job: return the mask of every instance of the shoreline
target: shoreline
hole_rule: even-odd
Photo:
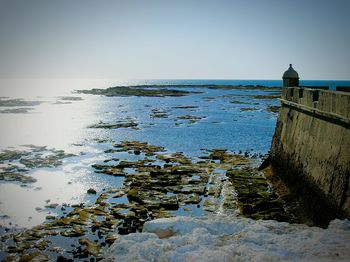
[[[121,235],[141,231],[144,223],[150,220],[171,216],[199,216],[233,213],[255,218],[288,220],[282,210],[283,200],[274,194],[274,188],[249,162],[257,162],[266,153],[278,110],[278,95],[273,93],[280,90],[259,86],[248,86],[240,87],[217,85],[197,85],[200,93],[188,85],[179,86],[180,97],[162,86],[148,85],[142,88],[149,93],[135,93],[140,87],[128,87],[123,90],[131,94],[120,93],[120,89],[111,95],[96,92],[97,96],[86,94],[79,96],[56,96],[42,104],[36,103],[32,108],[39,108],[38,114],[22,113],[10,115],[0,114],[5,119],[17,118],[40,119],[43,115],[47,119],[69,119],[59,125],[62,134],[77,119],[85,120],[73,130],[83,133],[81,141],[73,137],[67,140],[68,150],[72,147],[83,154],[62,161],[66,154],[47,143],[47,151],[34,147],[32,152],[7,152],[2,164],[17,168],[21,172],[21,165],[27,165],[28,170],[21,174],[31,177],[38,170],[42,171],[41,179],[50,180],[49,175],[59,180],[53,184],[61,185],[68,198],[73,190],[85,200],[78,203],[63,204],[55,196],[45,197],[30,209],[34,212],[50,212],[45,223],[11,235],[2,236],[2,256],[14,254],[19,257],[31,254],[42,258],[49,254],[52,260],[60,256],[78,259],[101,258],[100,252],[115,241],[113,233],[117,232]],[[35,190],[36,181],[24,188],[20,181],[7,181],[2,184],[10,183],[22,190]],[[4,105],[21,105],[29,102],[11,98],[3,101]],[[60,134],[55,128],[55,143]],[[97,114],[92,118],[83,117],[92,113]],[[50,190],[46,185],[39,192]],[[50,109],[54,114],[46,114],[46,109]],[[37,142],[44,142],[39,135]],[[45,173],[45,168],[52,174]],[[60,109],[62,114],[56,114]]]

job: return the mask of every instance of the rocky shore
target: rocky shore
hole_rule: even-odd
[[[111,188],[98,192],[91,187],[86,193],[95,196],[95,203],[91,205],[62,206],[63,216],[48,216],[46,223],[18,233],[3,235],[1,239],[3,249],[8,253],[7,260],[11,261],[18,257],[24,261],[28,258],[44,259],[87,259],[91,260],[104,258],[104,250],[118,238],[115,234],[124,235],[142,231],[145,222],[160,218],[164,218],[176,216],[183,214],[200,216],[207,212],[215,214],[232,214],[250,217],[257,219],[273,219],[283,221],[291,221],[284,210],[284,201],[278,197],[263,174],[254,167],[254,162],[256,158],[233,153],[223,149],[203,150],[203,155],[198,158],[191,158],[180,152],[170,153],[163,147],[137,141],[122,141],[104,152],[112,156],[101,163],[97,163],[92,166],[98,174],[122,178],[123,186],[119,188]],[[135,160],[122,159],[113,157],[117,153],[126,153],[134,156]],[[56,209],[58,205],[48,204],[48,208]],[[16,160],[18,155],[13,155]]]
[[[84,140],[72,145],[79,153],[75,155],[49,147],[25,146],[21,149],[15,148],[3,149],[0,154],[0,182],[14,184],[21,188],[39,192],[44,189],[36,186],[41,180],[35,173],[39,169],[45,178],[52,174],[45,173],[55,169],[67,176],[63,186],[69,188],[81,186],[80,201],[60,202],[52,195],[30,209],[34,212],[40,213],[46,221],[24,229],[17,228],[8,217],[2,219],[0,246],[0,260],[9,261],[98,261],[109,257],[119,250],[117,258],[128,260],[141,259],[119,248],[127,248],[126,242],[140,238],[140,250],[145,254],[159,251],[163,259],[176,261],[176,253],[188,249],[180,243],[171,243],[175,258],[167,250],[157,249],[160,238],[167,247],[167,241],[190,237],[193,245],[198,241],[198,251],[204,255],[194,257],[205,261],[205,248],[216,254],[209,244],[204,243],[196,232],[202,232],[208,239],[212,238],[214,246],[232,248],[238,243],[230,243],[233,232],[222,234],[207,228],[244,226],[254,228],[263,225],[280,225],[276,221],[292,223],[303,222],[298,215],[298,203],[293,199],[283,183],[269,173],[258,170],[258,166],[265,157],[259,150],[254,151],[256,143],[261,144],[258,137],[265,139],[269,132],[265,127],[272,124],[279,108],[277,98],[281,89],[259,86],[236,86],[205,85],[201,86],[151,86],[117,87],[106,89],[83,90],[80,96],[60,96],[42,105],[59,109],[84,106],[90,115],[90,106],[97,102],[96,112],[97,116],[86,122]],[[18,99],[1,99],[7,110],[11,105],[30,106],[32,102]],[[166,226],[150,235],[152,225],[165,222]],[[249,252],[244,257],[234,256],[238,260],[255,259]],[[192,254],[184,252],[189,257],[179,256],[179,260],[191,260]],[[173,223],[183,224],[187,231],[174,227]],[[289,231],[289,224],[282,223],[281,230]],[[80,178],[98,182],[85,184]],[[259,137],[253,128],[262,128]],[[227,252],[219,249],[221,255]],[[226,143],[234,136],[233,142]],[[208,253],[207,260],[212,258]]]

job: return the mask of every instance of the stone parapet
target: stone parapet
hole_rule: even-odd
[[[328,90],[293,87],[283,88],[282,93],[282,99],[313,108],[317,109],[321,111],[332,113],[342,116],[346,118],[350,118],[350,93],[338,91]]]

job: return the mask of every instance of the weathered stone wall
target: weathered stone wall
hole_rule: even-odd
[[[283,89],[281,101],[281,107],[272,143],[271,152],[272,166],[277,167],[284,172],[286,176],[293,179],[297,179],[302,183],[307,183],[309,188],[315,189],[310,191],[310,194],[317,194],[321,193],[329,204],[335,207],[338,212],[350,217],[350,125],[350,93],[325,90],[304,89],[293,87]]]

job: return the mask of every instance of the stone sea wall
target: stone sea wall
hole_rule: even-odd
[[[282,175],[297,184],[306,185],[306,193],[311,196],[320,197],[319,204],[334,208],[336,213],[350,217],[350,189],[349,185],[350,169],[350,93],[325,90],[292,87],[283,89],[281,101],[281,106],[271,149],[272,166],[279,170]]]

